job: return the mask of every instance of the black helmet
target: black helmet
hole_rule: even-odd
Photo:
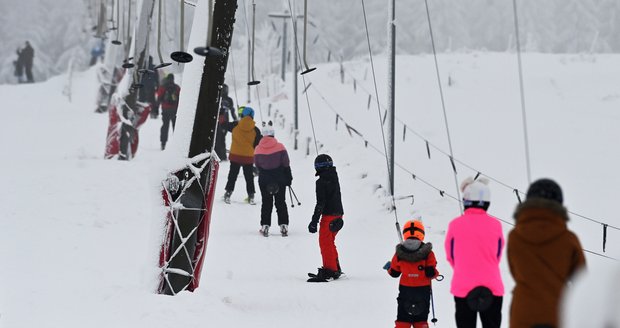
[[[329,155],[325,154],[320,154],[315,158],[314,162],[315,170],[319,171],[318,170],[326,168],[333,167],[333,161],[331,157]]]
[[[229,91],[228,85],[227,84],[223,84],[222,87],[222,94],[225,96],[227,96]]]
[[[531,184],[528,189],[526,196],[527,199],[534,198],[541,198],[546,199],[557,202],[561,204],[563,203],[563,194],[561,188],[554,180],[544,178],[536,181]]]

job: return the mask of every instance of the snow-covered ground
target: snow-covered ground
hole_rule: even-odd
[[[294,180],[292,184],[302,204],[291,209],[290,237],[258,235],[260,206],[243,205],[245,183],[239,177],[231,206],[220,201],[229,167],[225,161],[221,167],[205,265],[199,290],[171,297],[154,294],[158,276],[157,260],[164,220],[158,187],[171,163],[182,160],[170,155],[184,152],[187,146],[173,140],[168,151],[159,151],[159,120],[149,120],[140,132],[140,147],[133,162],[103,160],[107,115],[94,114],[94,100],[97,87],[94,69],[74,76],[71,103],[62,93],[67,77],[61,76],[39,85],[0,86],[0,97],[4,99],[3,124],[0,134],[2,159],[0,202],[0,282],[0,327],[219,327],[389,327],[395,319],[398,280],[390,278],[381,267],[392,255],[397,239],[394,214],[385,210],[386,160],[373,147],[383,150],[379,119],[373,91],[369,108],[369,91],[374,90],[368,60],[345,62],[345,82],[341,84],[338,64],[318,65],[318,70],[306,76],[308,100],[300,78],[299,149],[293,151],[291,85],[277,91],[266,77],[259,94],[270,96],[254,103],[257,120],[275,119],[277,136],[289,149]],[[566,206],[572,211],[617,227],[616,192],[620,177],[617,171],[620,112],[620,55],[550,55],[528,54],[524,56],[525,89],[532,177],[554,177],[564,189]],[[515,54],[473,53],[439,56],[449,125],[459,181],[479,171],[497,180],[491,183],[492,195],[491,213],[510,223],[517,200],[512,188],[526,191],[527,181],[521,108]],[[454,327],[452,296],[448,293],[451,270],[444,259],[443,240],[447,224],[459,211],[452,168],[448,157],[440,152],[449,150],[432,56],[401,56],[397,62],[396,197],[415,195],[396,202],[399,222],[421,216],[427,227],[427,241],[434,243],[440,271],[447,279],[434,284],[436,327]],[[331,154],[340,173],[346,224],[336,240],[346,278],[327,284],[307,284],[305,275],[321,265],[317,236],[306,232],[314,203],[314,142],[306,152],[306,138],[312,136],[308,102],[320,151]],[[575,288],[574,312],[597,328],[606,310],[602,304],[619,305],[617,299],[601,295],[606,286],[598,274],[617,279],[617,262],[587,253],[589,277]],[[602,254],[602,225],[573,216],[569,227],[576,232],[586,249]],[[385,104],[386,59],[380,56],[375,59],[381,104]],[[506,328],[513,282],[503,258],[502,269],[506,290],[503,313]],[[620,232],[609,229],[605,254],[620,259]],[[230,77],[231,95],[246,99],[242,72],[238,72],[236,91]],[[180,111],[178,130],[186,127],[192,118]],[[344,122],[364,136],[348,133]],[[571,327],[585,327],[573,318]],[[446,198],[426,183],[446,192]],[[430,142],[430,160],[424,140]],[[403,122],[409,129],[403,139]],[[512,226],[503,224],[506,234]]]

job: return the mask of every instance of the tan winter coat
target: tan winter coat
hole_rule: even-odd
[[[254,162],[254,150],[260,139],[260,131],[255,127],[255,123],[250,116],[243,117],[232,129],[232,142],[230,150],[229,159],[231,161],[243,165],[252,165]]]
[[[576,235],[567,229],[568,214],[566,209],[559,203],[539,198],[533,198],[526,201],[518,206],[514,215],[516,222],[515,228],[508,235],[507,254],[510,270],[516,284],[513,293],[510,315],[510,328],[529,328],[539,325],[547,325],[551,327],[558,327],[559,305],[564,289],[567,283],[578,269],[585,267],[585,258],[583,250]]]

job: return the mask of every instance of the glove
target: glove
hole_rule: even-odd
[[[426,268],[425,266],[425,276],[428,278],[433,278],[435,275],[435,267],[431,266],[427,266]]]
[[[320,219],[320,214],[321,216],[320,212],[315,212],[312,216],[311,221],[315,223],[315,225],[317,225]]]
[[[308,226],[308,231],[311,233],[316,233],[317,231],[317,222],[313,221],[312,220]]]
[[[391,261],[388,261],[383,267],[384,270],[386,270],[390,269],[391,265]]]

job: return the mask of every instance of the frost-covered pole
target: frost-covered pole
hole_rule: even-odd
[[[132,14],[132,0],[127,1],[127,8],[126,35],[125,46],[126,58],[130,56],[129,55],[131,48],[132,38],[131,34],[132,20],[133,19]]]
[[[155,0],[143,0],[134,34],[133,55],[134,67],[127,72],[124,81],[123,86],[128,89],[120,90],[123,97],[120,110],[121,120],[123,123],[121,127],[120,142],[119,159],[124,160],[131,160],[133,156],[133,151],[131,144],[136,140],[137,128],[136,126],[145,109],[142,104],[138,102],[138,98],[141,86],[140,82],[142,71],[147,65],[149,53],[148,45],[148,41],[155,5]]]
[[[175,219],[168,239],[164,244],[160,263],[163,267],[163,280],[159,290],[162,294],[175,295],[184,290],[192,291],[198,287],[208,239],[218,163],[210,154],[214,154],[213,149],[222,88],[232,39],[237,0],[213,0],[213,12],[210,5],[205,11],[207,0],[198,0],[190,41],[190,47],[197,45],[193,42],[202,32],[198,30],[207,21],[207,47],[201,47],[205,58],[200,78],[193,69],[197,69],[198,61],[191,62],[193,66],[186,67],[186,75],[183,80],[183,88],[188,82],[187,92],[182,91],[180,98],[181,102],[195,99],[193,93],[199,77],[199,88],[196,103],[192,102],[190,106],[195,106],[195,113],[188,154],[192,164],[173,174],[186,182],[179,195],[166,199],[170,202],[182,205],[176,208],[170,207]]]
[[[268,15],[269,17],[274,18],[279,18],[283,19],[282,41],[282,45],[281,74],[282,81],[285,81],[286,64],[287,54],[288,49],[287,46],[287,19],[291,19],[291,15],[287,9],[282,13],[273,13]]]
[[[282,58],[281,71],[281,75],[282,81],[285,81],[286,63],[287,49],[288,51],[287,44],[287,22],[285,19],[283,23],[282,44]]]
[[[245,0],[244,2],[244,14],[246,26],[247,44],[247,82],[252,81],[251,74],[251,58],[252,42],[250,33],[251,33],[249,25],[247,18],[247,7],[245,4]],[[250,85],[246,86],[247,94],[247,104],[251,103],[251,90]]]
[[[297,33],[297,29],[296,18],[293,21],[293,31],[294,39],[295,47],[294,45],[293,71],[292,75],[293,77],[293,87],[294,109],[294,150],[298,150],[298,139],[297,137],[299,129],[298,122],[298,78],[297,74],[299,69],[298,64],[298,52]]]
[[[395,146],[394,142],[395,138],[395,76],[395,46],[396,42],[395,25],[395,0],[388,0],[389,2],[388,10],[389,14],[388,25],[388,92],[388,103],[387,126],[389,130],[388,137],[389,151],[388,155],[389,161],[389,186],[391,195],[394,195],[394,166]]]
[[[232,40],[234,19],[235,14],[237,7],[237,0],[215,0],[213,16],[213,21],[211,24],[211,33],[209,37],[210,42],[209,46],[220,50],[225,54],[221,57],[209,56],[205,58],[203,71],[201,79],[195,117],[188,156],[191,158],[205,152],[210,152],[214,145],[217,116],[219,111],[220,93],[223,84]],[[204,19],[201,17],[196,17],[196,19]]]

